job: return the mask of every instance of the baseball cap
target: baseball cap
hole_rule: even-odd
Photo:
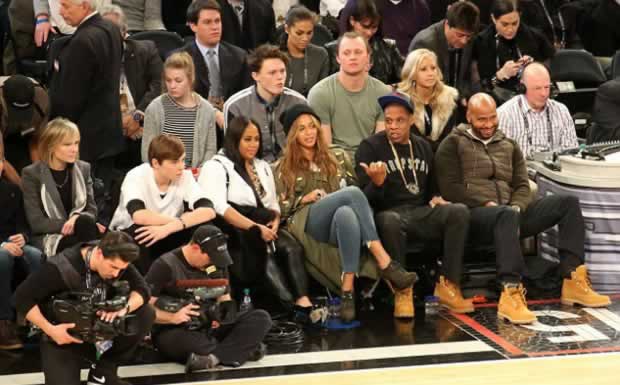
[[[232,264],[233,262],[228,252],[227,245],[227,235],[222,232],[218,227],[211,225],[201,225],[194,233],[192,237],[192,242],[199,245],[202,252],[208,254],[212,264],[216,265],[217,267],[224,268]]]
[[[398,91],[394,91],[389,94],[382,96],[378,98],[378,102],[383,110],[388,106],[393,104],[397,104],[402,106],[406,108],[410,113],[414,113],[414,108],[408,96]]]
[[[3,88],[3,94],[8,114],[8,120],[7,135],[19,133],[30,128],[33,115],[33,106],[35,90],[35,86],[32,80],[25,76],[21,75],[13,75],[4,82]]]

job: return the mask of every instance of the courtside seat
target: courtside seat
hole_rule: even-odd
[[[138,40],[149,40],[154,42],[157,47],[162,60],[165,60],[169,53],[184,46],[185,42],[181,36],[175,32],[157,30],[155,31],[146,31],[140,32],[130,35],[129,39]]]

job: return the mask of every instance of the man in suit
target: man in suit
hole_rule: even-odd
[[[468,1],[459,1],[449,6],[445,19],[433,24],[420,32],[413,38],[409,47],[410,52],[419,48],[425,48],[434,51],[437,56],[439,65],[441,69],[445,83],[457,89],[461,97],[466,100],[471,94],[471,70],[473,38],[479,28],[480,20],[478,6]]]
[[[593,119],[595,124],[588,133],[588,143],[592,143],[617,140],[620,140],[620,76],[603,84],[599,88],[597,92],[593,114]]]
[[[271,2],[267,0],[217,0],[220,5],[223,29],[223,33],[222,40],[240,47],[248,51],[253,49],[265,43],[275,43],[275,17],[273,8]]]
[[[124,48],[120,81],[122,125],[126,143],[126,150],[117,160],[117,166],[125,171],[142,164],[140,152],[141,144],[140,140],[143,130],[144,112],[152,100],[161,94],[161,77],[163,64],[157,48],[154,42],[146,40],[142,41],[127,38],[128,25],[125,14],[120,6],[114,4],[101,8],[101,14],[103,18],[112,22],[119,27],[124,40],[123,44]]]
[[[195,40],[190,42],[182,49],[191,55],[194,61],[196,74],[195,91],[208,100],[217,108],[221,109],[225,100],[235,93],[247,87],[251,84],[250,72],[248,66],[246,52],[241,48],[222,40],[222,9],[216,0],[196,0],[188,7],[187,16],[187,21],[195,36]]]
[[[96,0],[61,0],[61,15],[69,25],[77,27],[76,32],[58,52],[51,57],[52,73],[49,95],[51,107],[50,118],[64,117],[78,124],[81,135],[80,158],[93,164],[94,175],[102,180],[107,188],[113,175],[115,156],[121,152],[124,146],[121,119],[119,82],[112,79],[120,79],[122,54],[123,50],[122,38],[118,27],[102,18],[96,10]]]

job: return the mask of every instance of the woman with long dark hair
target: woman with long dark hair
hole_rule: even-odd
[[[287,11],[285,19],[285,32],[282,37],[280,45],[281,50],[289,55],[289,60],[287,66],[287,72],[286,87],[293,89],[306,97],[311,87],[322,79],[329,75],[329,60],[327,52],[324,48],[315,45],[311,43],[313,33],[317,18],[318,16],[303,6],[293,6]]]
[[[280,208],[276,194],[275,183],[270,165],[261,158],[261,132],[256,124],[245,117],[239,116],[231,120],[225,135],[223,149],[203,166],[198,182],[205,190],[208,198],[213,202],[215,210],[219,217],[219,226],[230,236],[229,247],[235,263],[230,267],[235,276],[245,283],[254,283],[265,278],[279,299],[287,305],[294,303],[297,312],[308,315],[312,306],[307,291],[307,276],[304,266],[304,256],[302,247],[291,234],[280,227]],[[286,274],[281,273],[280,266],[285,268]]]
[[[306,255],[306,264],[311,274],[325,286],[342,292],[341,318],[345,321],[355,320],[354,278],[356,274],[373,278],[380,275],[398,292],[409,291],[416,279],[416,275],[405,271],[398,263],[390,258],[378,237],[371,208],[364,194],[358,187],[350,186],[355,180],[355,174],[347,154],[342,150],[331,150],[320,133],[320,120],[314,111],[306,105],[297,105],[288,109],[281,118],[285,130],[288,134],[287,145],[276,166],[276,187],[283,217],[287,222],[287,228],[303,245]],[[372,257],[364,259],[362,246],[366,246]],[[397,300],[396,305],[412,306],[412,302],[399,304]]]
[[[498,101],[503,102],[512,96],[516,90],[523,68],[532,61],[543,62],[548,64],[555,51],[548,39],[540,32],[521,22],[520,9],[518,0],[495,0],[491,9],[491,24],[475,38],[473,50],[472,77],[473,84],[479,83],[483,90],[493,93]],[[509,92],[501,92],[505,90]]]

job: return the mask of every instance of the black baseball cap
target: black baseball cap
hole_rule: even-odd
[[[396,104],[400,105],[406,108],[410,113],[414,113],[414,108],[408,96],[398,91],[394,91],[389,94],[382,96],[378,98],[378,102],[384,111],[389,105]]]
[[[221,268],[225,268],[233,263],[232,259],[228,253],[227,242],[228,237],[216,226],[207,224],[199,227],[194,233],[192,237],[192,242],[198,245],[203,253],[208,254],[212,264]]]
[[[8,117],[8,133],[12,134],[20,132],[30,128],[33,116],[33,107],[35,91],[35,86],[32,80],[25,76],[21,75],[13,75],[6,80],[3,85],[3,96],[7,107]]]

